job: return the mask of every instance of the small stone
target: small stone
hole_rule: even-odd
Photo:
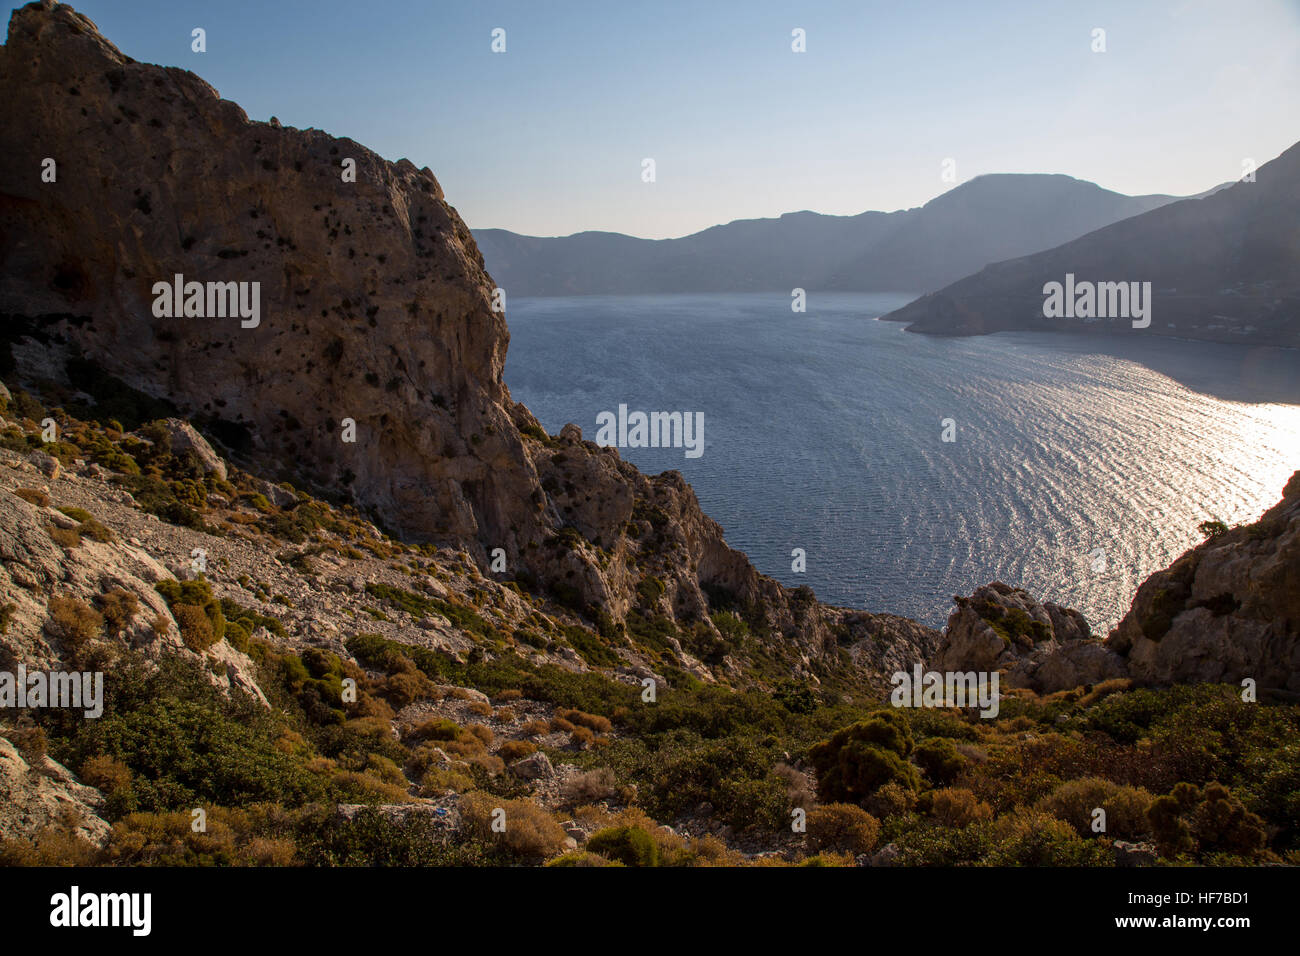
[[[58,479],[62,473],[62,467],[58,459],[39,449],[31,452],[26,460],[37,468],[40,472],[53,481]]]

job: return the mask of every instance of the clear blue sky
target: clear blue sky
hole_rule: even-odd
[[[918,206],[951,186],[940,180],[941,160],[954,158],[958,183],[989,172],[1060,172],[1127,193],[1192,193],[1239,176],[1243,157],[1266,162],[1300,138],[1300,0],[1002,0],[767,2],[397,0],[365,3],[295,0],[81,0],[73,3],[126,53],[139,60],[191,68],[253,117],[350,136],[388,157],[430,166],[468,225],[554,236],[594,228],[656,238],[682,235],[721,222],[805,209],[837,214]],[[207,29],[207,53],[190,52],[190,30]],[[657,183],[641,183],[641,159],[656,159]],[[791,52],[791,29],[806,29],[807,53]],[[506,29],[507,52],[489,50],[494,27]],[[1106,29],[1106,53],[1091,52],[1091,31]]]

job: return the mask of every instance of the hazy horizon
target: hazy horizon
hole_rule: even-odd
[[[278,4],[87,0],[76,7],[134,59],[191,69],[256,118],[348,136],[393,160],[404,157],[434,170],[450,201],[471,225],[544,237],[603,230],[646,238],[682,237],[716,224],[807,210],[835,216],[912,208],[984,173],[1065,174],[1126,195],[1192,195],[1240,176],[1244,158],[1262,164],[1293,144],[1300,123],[1300,7],[1283,0],[1260,0],[1229,6],[1202,0],[1162,0],[1137,7],[1108,1],[1085,11],[1067,4],[1010,0],[978,7],[942,2],[906,8],[831,0],[791,9],[775,2],[702,9],[679,3],[612,9],[582,2],[544,10],[516,2],[464,5],[390,4],[380,17],[345,4]],[[206,29],[206,53],[190,50],[194,27]],[[643,158],[656,160],[655,183],[640,179]],[[490,50],[495,28],[505,29],[504,53]],[[805,30],[805,52],[791,50],[794,29]],[[1105,30],[1105,52],[1093,52],[1096,29]],[[950,180],[941,179],[943,160],[954,159]]]
[[[990,176],[1065,176],[1078,182],[1094,184],[1105,191],[1105,186],[1080,178],[1052,172],[1035,173],[983,173],[955,186],[940,190],[933,196],[913,206],[890,209],[866,209],[848,213],[829,213],[807,208],[794,209],[768,216],[742,216],[738,218],[706,225],[679,236],[647,237],[634,235],[623,230],[609,229],[580,229],[570,233],[558,234],[546,234],[520,233],[516,230],[498,226],[481,226],[469,224],[473,232],[493,230],[507,231],[530,238],[565,238],[590,233],[618,235],[651,241],[662,241],[686,238],[719,227],[741,222],[775,220],[790,216],[806,214],[847,219],[874,212],[887,214],[921,208],[953,189]],[[1129,197],[1134,198],[1151,195],[1165,195],[1180,199],[1192,198],[1228,182],[1210,184],[1205,189],[1185,194],[1177,194],[1166,192],[1149,193]]]

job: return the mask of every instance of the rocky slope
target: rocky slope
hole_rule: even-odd
[[[1299,143],[1256,171],[1254,182],[1239,182],[1205,197],[1183,200],[1099,229],[1056,248],[994,264],[887,315],[886,319],[908,323],[911,331],[945,335],[969,335],[1011,330],[1111,331],[1300,348],[1300,158]],[[1068,273],[1081,282],[1151,282],[1150,327],[1134,331],[1130,317],[1085,319],[1044,317],[1044,284],[1065,282]]]
[[[0,131],[9,147],[0,159],[0,328],[12,349],[10,381],[49,380],[102,394],[115,380],[171,403],[240,461],[330,498],[354,502],[397,536],[465,549],[482,568],[497,547],[505,551],[509,576],[551,591],[576,608],[622,622],[639,601],[638,586],[653,578],[655,612],[680,620],[707,620],[708,591],[738,606],[759,607],[774,630],[818,657],[835,646],[822,613],[799,604],[728,545],[677,473],[648,477],[570,428],[559,438],[548,437],[501,381],[509,330],[491,306],[493,284],[473,239],[431,172],[403,160],[392,164],[351,140],[249,120],[242,110],[189,71],[139,64],[121,53],[72,8],[45,0],[14,11],[0,61]],[[238,318],[155,318],[153,285],[179,274],[189,281],[260,282],[260,324],[245,329]],[[41,182],[46,157],[57,162],[57,182]],[[343,182],[341,162],[356,162],[356,182]],[[343,441],[343,419],[355,421],[355,443]]]
[[[53,830],[77,836],[91,843],[103,844],[111,827],[97,814],[103,796],[93,788],[81,783],[62,765],[45,755],[32,753],[25,755],[8,739],[0,736],[0,833],[10,836]]]
[[[663,591],[641,590],[635,619],[655,629],[646,645],[647,630],[600,630],[564,603],[479,568],[466,550],[404,543],[383,533],[351,508],[338,509],[287,484],[276,485],[227,464],[189,424],[179,419],[162,419],[137,432],[80,421],[60,409],[41,407],[23,391],[14,398],[0,385],[0,488],[0,591],[10,596],[0,645],[12,657],[40,667],[67,656],[45,628],[49,595],[58,591],[88,602],[115,588],[137,595],[141,610],[118,636],[123,644],[154,656],[186,652],[167,606],[154,589],[159,580],[205,578],[219,597],[229,597],[285,621],[291,646],[311,644],[344,653],[343,638],[363,628],[393,639],[461,656],[483,646],[485,633],[501,633],[520,654],[582,671],[589,664],[563,639],[545,651],[516,640],[519,628],[538,628],[557,636],[563,627],[579,628],[648,674],[643,665],[659,661],[705,680],[752,681],[752,654],[774,655],[795,675],[837,670],[846,660],[859,664],[858,679],[879,675],[929,654],[939,634],[905,618],[818,605],[807,591],[790,595],[797,614],[816,615],[832,641],[830,658],[808,657],[797,644],[751,633],[750,622],[761,628],[761,610],[752,606],[719,613],[757,641],[733,643],[703,663],[682,646],[685,641],[713,648],[717,631],[699,620],[692,630],[672,626]],[[412,608],[402,591],[471,610],[479,621]],[[49,414],[58,425],[60,441],[46,444],[40,420]],[[225,671],[239,684],[245,671],[235,659]],[[69,548],[59,532],[72,534],[77,543]]]
[[[825,662],[756,632],[741,615],[721,611],[710,620],[725,625],[726,641],[702,626],[677,631],[664,614],[623,635],[599,632],[570,609],[482,572],[465,550],[409,544],[385,535],[352,509],[334,507],[286,484],[274,485],[227,463],[186,421],[165,418],[134,432],[86,422],[0,383],[0,672],[96,670],[114,675],[127,657],[157,667],[172,659],[193,663],[220,694],[277,712],[285,707],[276,659],[334,660],[391,709],[365,696],[350,715],[361,725],[381,714],[384,739],[419,740],[417,728],[442,721],[476,729],[480,742],[454,741],[427,752],[416,769],[365,778],[369,802],[409,801],[402,813],[435,814],[438,825],[460,826],[447,780],[462,781],[472,762],[546,807],[572,806],[573,792],[605,793],[570,762],[551,762],[537,747],[584,757],[593,735],[566,720],[567,709],[517,692],[495,708],[475,685],[430,683],[409,666],[392,671],[393,647],[457,674],[472,662],[596,677],[638,699],[647,679],[662,693],[716,683],[774,691],[794,680],[804,687],[831,686],[869,700],[885,675],[930,653],[939,634],[903,618],[815,606],[800,596],[805,613],[819,613],[835,642]],[[25,712],[0,714],[0,818],[7,836],[75,833],[100,846],[109,832],[98,812],[104,797],[34,750],[25,756],[9,742],[41,740]],[[187,602],[210,597],[222,609],[225,636],[196,634]],[[202,586],[203,597],[168,598],[169,588]],[[617,737],[608,720],[587,716],[606,742]],[[44,443],[42,419],[57,423],[60,441]],[[700,824],[709,833],[723,825],[711,817]],[[65,400],[69,389],[50,386]]]

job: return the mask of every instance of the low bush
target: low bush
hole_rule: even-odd
[[[816,852],[827,851],[856,854],[868,853],[875,847],[880,831],[879,821],[856,804],[833,803],[809,810],[806,820],[808,845]]]
[[[591,836],[586,846],[587,851],[631,867],[653,867],[658,865],[659,857],[658,848],[654,840],[646,830],[633,826],[624,826],[601,830]]]
[[[1087,777],[1064,782],[1051,793],[1036,803],[1036,808],[1070,824],[1080,836],[1087,837],[1102,834],[1127,840],[1134,840],[1150,831],[1147,813],[1154,796],[1145,790],[1126,786],[1096,777]],[[1105,810],[1105,830],[1094,831],[1095,811],[1099,809]]]

